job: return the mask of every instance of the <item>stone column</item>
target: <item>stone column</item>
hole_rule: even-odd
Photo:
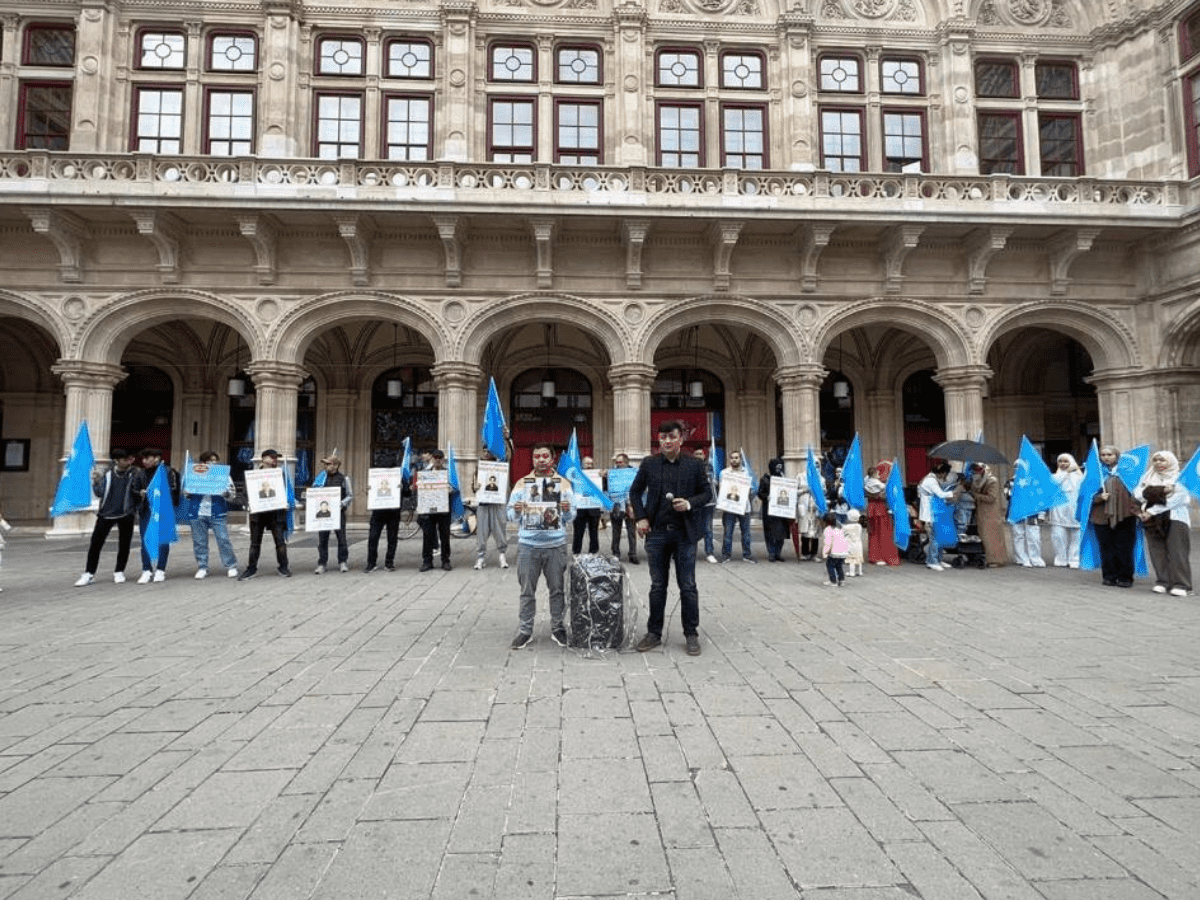
[[[773,431],[773,404],[768,403],[768,392],[761,390],[742,389],[736,392],[734,406],[740,414],[735,428],[727,411],[726,448],[726,459],[730,450],[741,448],[749,457],[756,475],[760,476],[766,472],[767,461],[774,456],[774,445],[770,442]],[[736,435],[737,445],[730,442]],[[770,395],[773,402],[773,391]]]
[[[438,441],[443,450],[454,444],[459,481],[465,499],[472,493],[470,488],[479,446],[479,423],[476,418],[478,392],[483,375],[479,366],[462,361],[444,361],[433,365],[431,372],[439,393],[438,408]]]
[[[1112,444],[1123,450],[1146,443],[1172,451],[1179,455],[1181,464],[1185,463],[1200,439],[1200,373],[1193,369],[1175,368],[1152,372],[1098,371],[1086,380],[1097,388],[1101,431],[1099,442]]]
[[[650,164],[649,148],[645,144],[643,118],[645,111],[643,100],[649,86],[642,83],[646,67],[645,33],[647,20],[646,11],[640,5],[623,4],[614,6],[613,12],[616,32],[613,50],[615,96],[611,118],[613,135],[606,141],[607,149],[611,148],[611,158],[606,155],[605,162],[612,165],[643,166]]]
[[[800,123],[815,122],[813,98],[817,91],[809,46],[809,39],[813,23],[807,14],[794,10],[790,10],[781,14],[776,25],[779,48],[777,77],[769,77],[768,83],[781,85],[779,101],[771,104],[782,113],[781,121]],[[799,128],[790,134],[779,128],[772,141],[778,148],[778,154],[774,156],[772,168],[781,169],[811,168],[819,163],[820,153],[815,141],[816,127]]]
[[[120,366],[76,360],[60,360],[50,368],[64,383],[66,400],[64,416],[63,451],[60,459],[65,461],[72,447],[81,422],[86,421],[98,467],[107,463],[110,449],[113,387],[127,376]],[[90,533],[94,519],[92,512],[82,512],[56,517],[47,537],[62,537]]]
[[[309,69],[299,61],[313,50],[310,42],[301,42],[300,29],[296,19],[298,8],[283,0],[268,0],[263,5],[266,21],[260,46],[262,80],[257,99],[260,121],[256,124],[261,140],[258,152],[260,156],[270,158],[305,156],[297,113],[306,118],[311,105],[311,94],[307,89],[302,92],[297,73]]]
[[[929,72],[930,96],[930,108],[942,110],[941,118],[944,123],[941,135],[931,139],[931,149],[940,144],[950,152],[932,158],[952,159],[950,174],[978,174],[979,167],[975,120],[973,63],[970,51],[972,34],[965,20],[949,22],[940,37],[942,48],[939,66],[931,57]]]
[[[112,77],[111,48],[113,41],[112,26],[113,16],[104,0],[86,0],[78,20],[76,39],[76,66],[74,75],[70,148],[73,152],[101,152],[111,149],[105,146],[103,127],[101,123],[109,121]]]
[[[809,364],[778,368],[772,376],[780,388],[782,400],[783,436],[785,470],[794,476],[806,469],[808,448],[820,449],[819,396],[820,389],[827,371],[819,365]]]
[[[638,363],[621,363],[610,367],[608,374],[613,396],[613,454],[626,453],[634,464],[650,452],[650,438],[649,433],[651,400],[650,395],[657,372],[654,366]]]
[[[904,458],[904,439],[902,413],[897,404],[897,390],[866,390],[864,399],[866,427],[862,431],[862,438],[864,470],[881,459]]]
[[[474,36],[477,7],[471,0],[449,0],[441,4],[442,42],[438,68],[442,74],[442,105],[444,110],[439,131],[441,139],[441,153],[437,153],[437,140],[435,140],[435,156],[448,161],[463,162],[473,158],[482,158],[486,139],[482,137],[473,148],[470,137],[474,132],[472,114],[477,108],[473,101],[475,92],[482,96],[483,74],[475,72],[473,62],[475,55]],[[477,73],[480,82],[476,85]]]
[[[175,432],[182,441],[174,444],[172,463],[178,469],[183,463],[183,449],[188,449],[196,456],[206,450],[214,450],[221,454],[223,462],[228,441],[224,439],[228,429],[227,397],[223,389],[220,393],[206,390],[184,390],[179,397],[179,415]],[[226,410],[226,415],[221,417],[219,410]]]
[[[980,365],[952,367],[939,369],[933,380],[943,388],[946,417],[946,432],[948,440],[964,439],[975,440],[983,428],[983,397],[986,384],[992,373],[989,367]]]
[[[245,370],[254,382],[256,391],[255,456],[257,460],[264,449],[276,449],[288,463],[294,463],[296,454],[297,409],[299,388],[307,376],[304,370],[295,364],[277,361],[251,361]]]

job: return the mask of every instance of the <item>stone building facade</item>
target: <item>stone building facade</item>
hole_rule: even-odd
[[[352,475],[391,461],[402,438],[455,448],[469,473],[489,377],[495,378],[521,453],[535,437],[566,441],[572,428],[596,459],[652,451],[654,422],[683,415],[695,442],[744,449],[758,465],[778,454],[797,472],[810,448],[834,448],[859,432],[868,458],[903,457],[911,481],[934,440],[979,435],[1013,453],[1022,433],[1047,448],[1084,453],[1092,438],[1192,452],[1200,430],[1200,3],[1111,0],[401,0],[356,3],[55,0],[39,4],[0,0],[0,394],[5,451],[0,500],[10,520],[42,520],[79,422],[86,419],[101,458],[112,444],[164,446],[172,462],[213,447],[243,466],[269,445],[296,459],[301,482],[322,453],[339,448]],[[68,533],[86,523],[67,516],[53,530]]]

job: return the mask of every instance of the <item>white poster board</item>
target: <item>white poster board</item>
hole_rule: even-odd
[[[266,468],[268,469],[249,470],[245,472],[245,476],[248,506],[251,513],[258,513],[284,509],[288,506],[283,470],[278,468]]]
[[[368,487],[367,510],[384,509],[395,509],[401,507],[402,483],[403,468],[373,468],[368,470]]]
[[[768,499],[768,515],[772,516],[792,519],[796,518],[796,508],[798,492],[798,479],[776,476],[771,476],[770,483],[770,495]]]
[[[305,531],[334,531],[341,527],[341,487],[332,487],[309,488],[305,495]]]
[[[480,486],[476,493],[476,501],[480,504],[506,504],[508,497],[508,462],[480,460],[478,464],[478,481]]]
[[[417,472],[417,514],[422,515],[449,512],[449,471],[444,469],[438,470],[430,469]]]
[[[716,509],[741,516],[749,510],[748,502],[751,492],[751,482],[748,474],[741,471],[727,471],[722,473],[717,498]]]

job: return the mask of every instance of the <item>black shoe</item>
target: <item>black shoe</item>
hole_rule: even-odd
[[[511,642],[510,649],[517,650],[522,649],[529,645],[532,641],[532,634],[518,633]]]
[[[373,564],[365,567],[364,569],[364,573],[372,573],[378,570],[378,566]]]
[[[697,656],[701,654],[701,647],[698,639],[698,635],[691,634],[685,635],[686,651],[688,655]]]
[[[426,572],[431,571],[433,567],[431,562],[423,562],[419,568],[419,572]]]
[[[249,568],[240,573],[237,579],[239,581],[253,579],[257,574],[256,568]]]
[[[385,571],[390,572],[394,572],[395,570],[394,563],[389,562],[385,564]]]
[[[639,559],[636,555],[632,554],[628,557],[628,561],[632,564],[636,565],[639,564]]]
[[[278,573],[281,577],[290,578],[292,574],[287,566],[278,568]]]
[[[1116,586],[1117,584],[1116,579],[1107,578],[1102,581],[1103,586]]]
[[[661,645],[661,636],[648,632],[635,647],[638,652],[645,652],[653,649]]]
[[[448,560],[444,560],[441,565],[442,570],[447,571],[452,571],[452,566]]]
[[[566,630],[562,627],[552,630],[551,637],[555,643],[562,647],[566,647],[569,642]]]
[[[1116,586],[1120,588],[1130,588],[1134,585],[1132,581],[1118,580],[1115,583]]]

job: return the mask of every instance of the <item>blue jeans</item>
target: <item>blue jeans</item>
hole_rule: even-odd
[[[661,637],[664,621],[670,563],[674,560],[676,582],[679,590],[682,626],[684,635],[694,635],[698,634],[699,616],[698,590],[695,579],[696,543],[688,540],[685,530],[653,530],[643,539],[651,578],[649,597],[650,608],[646,631]]]
[[[150,555],[145,543],[145,535],[151,516],[149,509],[142,509],[139,513],[138,522],[141,541],[140,553],[143,572],[157,569],[165,572],[169,556],[170,544],[161,544],[158,549],[157,565],[151,563]]]
[[[207,569],[209,554],[208,531],[211,530],[216,541],[222,565],[228,569],[237,568],[237,561],[228,532],[226,517],[198,517],[190,521],[194,556],[199,569]]]
[[[752,557],[751,545],[750,512],[740,515],[727,512],[722,512],[723,537],[722,556],[725,560],[730,558],[732,549],[733,529],[740,524],[741,534],[742,557],[747,559]]]
[[[927,522],[927,527],[928,541],[926,549],[926,566],[932,566],[942,563],[942,549],[938,542],[933,524]]]

